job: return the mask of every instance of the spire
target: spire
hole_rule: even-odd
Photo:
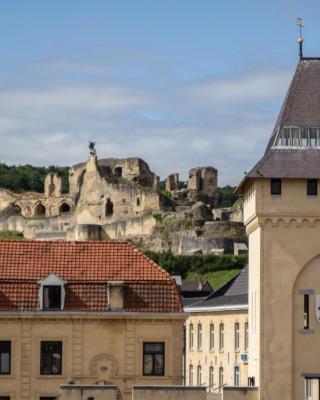
[[[303,57],[303,44],[302,31],[302,27],[304,27],[304,22],[302,18],[300,17],[298,17],[297,20],[297,24],[299,31],[299,36],[298,40],[299,48],[299,56],[301,60]]]

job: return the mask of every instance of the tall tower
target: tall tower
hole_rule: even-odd
[[[320,373],[320,194],[319,186],[320,172],[320,59],[301,57],[264,155],[238,186],[237,191],[244,194],[244,220],[249,238],[249,323],[250,327],[249,362],[249,376],[253,376],[259,389],[259,399],[267,400],[274,399],[284,400],[319,399]]]

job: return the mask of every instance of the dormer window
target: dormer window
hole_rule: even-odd
[[[64,286],[67,283],[54,274],[50,274],[48,277],[43,280],[38,282],[40,285],[39,295],[40,305],[40,309],[44,311],[60,311],[64,309],[65,295],[65,290]]]

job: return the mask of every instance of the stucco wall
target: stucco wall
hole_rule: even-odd
[[[240,389],[238,388],[233,388],[229,387],[231,388],[226,388],[223,390],[223,394],[222,399],[225,400],[258,400],[259,396],[258,389],[254,388],[246,388],[244,387]]]
[[[224,384],[234,386],[234,366],[240,366],[240,380],[242,386],[246,386],[248,382],[248,367],[246,363],[241,360],[241,354],[245,353],[245,324],[248,320],[247,310],[242,311],[232,311],[199,313],[191,313],[187,320],[186,339],[186,382],[190,385],[189,377],[190,365],[193,365],[193,384],[197,385],[197,366],[201,364],[202,378],[201,384],[205,386],[209,386],[209,369],[211,365],[214,369],[214,385],[211,391],[218,393],[214,389],[219,387],[219,368],[223,366],[224,374]],[[239,351],[235,351],[235,324],[237,321],[240,325],[240,346]],[[220,323],[224,323],[224,349],[220,352],[219,345],[219,327]],[[197,344],[197,327],[200,322],[202,326],[202,348],[198,351]],[[210,351],[210,324],[214,323],[214,349]],[[190,349],[189,334],[190,328],[190,324],[193,324],[194,334],[194,344],[193,349]]]
[[[317,321],[314,335],[300,334],[298,328],[301,323],[301,306],[302,296],[298,297],[294,290],[299,274],[312,259],[320,255],[320,243],[318,239],[320,232],[320,196],[306,196],[306,180],[282,180],[282,195],[273,197],[270,193],[270,180],[264,179],[255,181],[256,195],[256,213],[247,226],[249,237],[249,283],[250,297],[255,291],[257,295],[257,305],[260,298],[260,312],[254,311],[254,304],[252,299],[252,313],[257,314],[257,330],[252,332],[249,359],[249,376],[257,370],[254,361],[257,355],[257,364],[260,368],[260,382],[256,380],[260,387],[260,399],[280,398],[284,400],[300,400],[303,395],[305,382],[301,374],[310,370],[320,373],[319,364],[320,355],[314,347],[320,331]],[[320,293],[320,282],[311,274],[302,284],[314,289],[316,293]],[[295,319],[295,313],[299,313],[299,318]],[[315,306],[311,299],[311,307]]]
[[[137,387],[133,388],[132,400],[193,400],[206,400],[206,392],[205,388],[185,387],[164,387],[162,388],[158,386],[157,387],[151,388],[145,387],[141,388]]]
[[[11,317],[0,315],[0,340],[12,340],[12,361],[11,376],[0,376],[0,396],[11,394],[12,398],[16,400],[37,399],[41,396],[58,396],[60,384],[67,384],[72,377],[76,383],[91,384],[106,379],[99,375],[99,365],[104,362],[111,363],[111,375],[106,378],[119,387],[125,400],[131,400],[132,385],[137,384],[178,385],[182,384],[183,327],[184,319],[178,319],[160,318],[155,314],[148,317],[116,317],[86,315],[54,316],[48,313],[45,317],[38,314],[30,314],[28,318],[16,315]],[[46,376],[40,375],[40,344],[42,340],[58,340],[63,342],[62,376]],[[165,377],[151,377],[143,375],[143,341],[159,341],[165,343]]]

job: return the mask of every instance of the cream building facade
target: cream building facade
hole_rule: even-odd
[[[85,390],[90,400],[104,398],[97,387],[88,391],[88,386],[99,384],[115,386],[116,392],[108,391],[111,400],[131,400],[133,385],[155,385],[162,386],[183,385],[183,328],[185,319],[178,290],[174,280],[163,270],[127,242],[70,242],[0,241],[0,400],[47,400],[77,398]],[[64,397],[62,386],[71,386],[74,397]]]
[[[198,301],[184,308],[189,315],[186,324],[186,381],[187,385],[205,386],[213,398],[221,398],[224,386],[248,386],[248,359],[247,355],[249,343],[248,308],[248,278],[247,267],[218,290],[210,295],[202,301]]]
[[[319,336],[320,332],[320,243],[318,239],[320,234],[320,201],[318,185],[320,172],[320,58],[301,58],[299,62],[284,103],[264,156],[248,174],[238,187],[238,192],[244,193],[244,220],[249,238],[249,370],[248,375],[254,377],[259,391],[256,398],[267,400],[271,399],[292,400],[319,400],[320,362]]]

